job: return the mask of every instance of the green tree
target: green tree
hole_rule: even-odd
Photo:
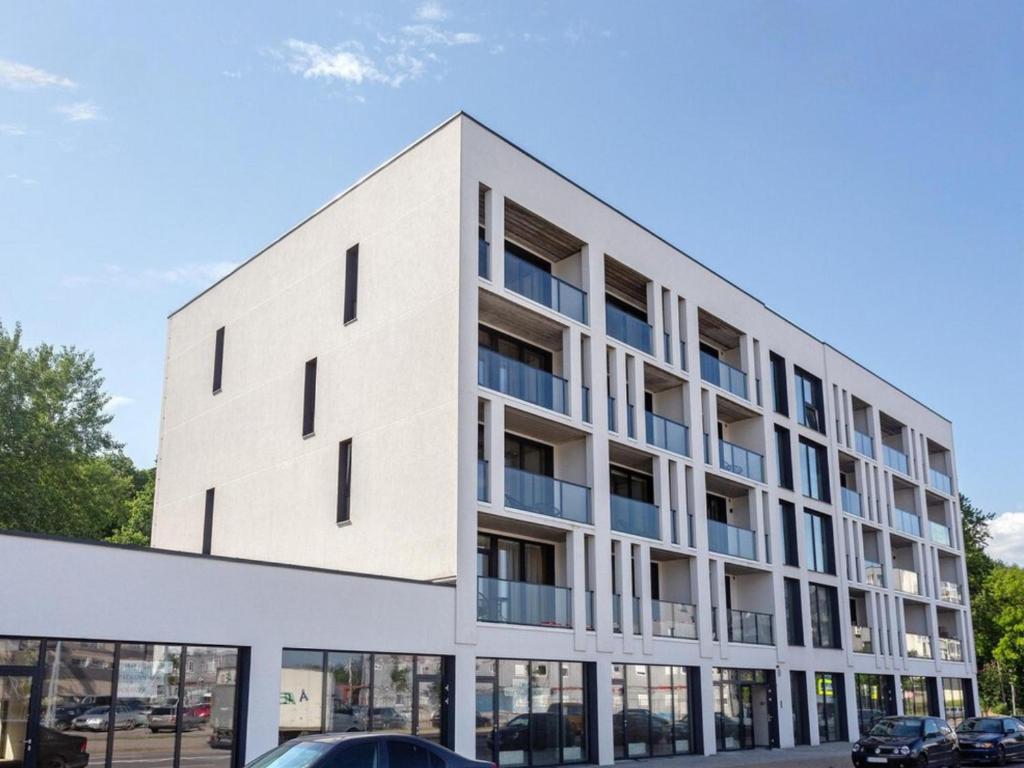
[[[136,480],[141,482],[132,498],[127,502],[124,522],[106,539],[114,543],[131,544],[143,546],[148,546],[150,542],[155,486],[155,468],[136,471]]]
[[[996,563],[985,551],[991,536],[988,526],[995,514],[985,512],[974,506],[970,499],[961,493],[959,497],[962,516],[962,527],[968,577],[968,587],[972,595],[981,592],[983,585]]]

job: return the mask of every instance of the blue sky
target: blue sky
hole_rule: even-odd
[[[985,509],[1000,514],[998,554],[1024,558],[1024,425],[1020,405],[1024,368],[1024,3],[655,3],[651,4],[405,2],[179,3],[6,2],[0,8],[0,321],[23,323],[27,340],[74,344],[95,352],[115,401],[114,431],[136,462],[150,465],[156,453],[166,315],[234,264],[245,259],[375,165],[462,108],[955,422],[961,488]]]

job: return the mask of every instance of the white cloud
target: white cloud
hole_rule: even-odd
[[[417,7],[415,14],[416,18],[422,21],[430,21],[435,22],[444,20],[447,16],[447,12],[442,5],[434,0],[428,0]]]
[[[237,262],[223,261],[204,263],[189,263],[165,269],[147,269],[140,272],[131,272],[116,264],[105,264],[99,273],[83,275],[68,275],[63,278],[62,284],[67,287],[73,287],[91,285],[102,285],[132,287],[142,287],[158,285],[188,285],[205,288],[226,275],[238,266]]]
[[[357,45],[351,42],[330,50],[325,49],[318,44],[288,38],[284,44],[290,53],[288,64],[289,70],[308,79],[340,80],[358,85],[366,81],[390,83],[390,78],[378,69],[372,59],[359,51],[353,49]]]
[[[988,553],[995,558],[1011,563],[1024,566],[1024,511],[1018,511],[1005,513],[994,517],[989,526],[991,536],[987,549]]]
[[[93,102],[87,101],[64,105],[61,105],[55,108],[57,112],[65,116],[68,121],[75,122],[93,121],[103,119],[100,113],[100,109]]]
[[[423,46],[438,45],[451,46],[456,45],[477,44],[483,40],[480,34],[472,32],[448,32],[433,25],[425,24],[404,26],[401,30],[408,42],[416,41]]]
[[[10,124],[0,124],[0,134],[11,136],[22,136],[27,134],[27,130],[21,126]]]
[[[52,87],[72,88],[77,85],[70,79],[27,65],[0,59],[0,85],[18,89]]]
[[[126,396],[118,395],[112,395],[102,410],[106,413],[111,414],[120,409],[135,403],[134,399]]]
[[[30,186],[38,184],[38,182],[35,178],[23,177],[16,173],[7,173],[5,177],[8,181],[19,183]]]

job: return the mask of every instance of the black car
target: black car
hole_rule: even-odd
[[[419,737],[379,733],[313,734],[289,741],[250,762],[245,768],[281,768],[299,766],[303,768],[400,768],[494,768],[493,764],[464,758],[452,751]]]
[[[71,728],[73,720],[92,708],[92,705],[75,704],[58,706],[51,711],[44,710],[42,717],[42,723],[58,731],[65,731]]]
[[[1024,759],[1024,725],[1019,720],[1009,717],[973,717],[967,719],[959,725],[956,731],[963,759],[972,762],[990,762],[1002,765],[1013,759]]]
[[[89,761],[89,755],[87,751],[88,742],[86,737],[64,733],[40,725],[38,732],[38,741],[37,764],[38,768],[85,768]]]
[[[875,765],[905,768],[931,766],[960,766],[960,755],[956,734],[943,719],[932,717],[903,716],[881,718],[867,734],[852,745],[851,759],[856,768],[868,768]]]

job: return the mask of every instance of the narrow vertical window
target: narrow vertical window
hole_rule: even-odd
[[[315,427],[316,383],[317,373],[317,359],[313,358],[305,363],[302,433],[304,437],[313,435]]]
[[[215,348],[215,352],[212,390],[214,394],[220,392],[222,388],[222,376],[225,328],[221,327],[216,331]]]
[[[338,487],[337,514],[337,522],[341,523],[350,521],[351,464],[352,450],[352,440],[348,439],[339,444]]]
[[[775,412],[788,417],[788,397],[786,381],[786,364],[784,358],[770,351],[770,357],[773,391],[773,402]]]
[[[357,316],[358,273],[359,247],[357,243],[346,251],[346,261],[343,322],[348,323],[355,320]]]
[[[202,554],[207,555],[211,554],[215,490],[214,487],[206,490],[202,548]]]

